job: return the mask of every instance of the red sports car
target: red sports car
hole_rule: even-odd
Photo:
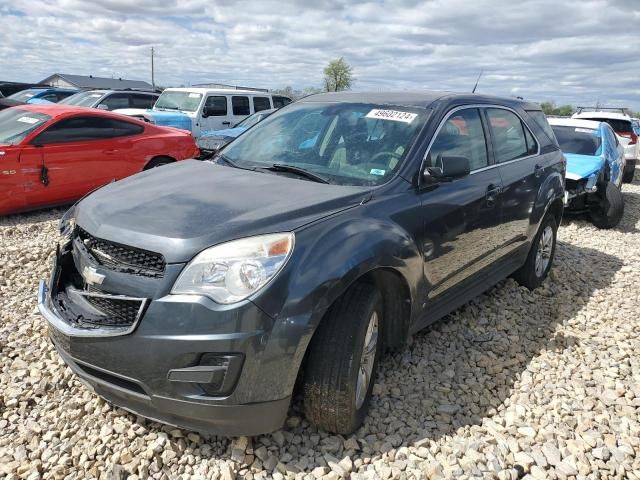
[[[189,132],[167,127],[160,127],[116,114],[82,107],[34,104],[10,108],[0,112],[0,215],[70,203],[80,198],[87,193],[105,184],[144,170],[176,161],[197,157],[199,152],[193,138]]]

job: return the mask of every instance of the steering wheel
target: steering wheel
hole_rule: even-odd
[[[402,156],[396,152],[388,151],[382,151],[377,153],[371,158],[370,163],[375,163],[376,160],[380,157],[384,155],[388,156],[389,157],[395,157],[399,159]]]

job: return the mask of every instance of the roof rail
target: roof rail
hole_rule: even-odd
[[[625,115],[630,115],[630,109],[626,107],[613,107],[591,106],[577,106],[577,113],[581,113],[584,111],[602,111],[619,112]]]
[[[203,83],[201,84],[193,84],[192,87],[199,88],[215,88],[235,90],[241,90],[261,92],[265,93],[269,93],[268,89],[249,87],[240,86],[224,84],[220,83]]]

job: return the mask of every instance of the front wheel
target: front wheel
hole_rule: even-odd
[[[590,216],[592,223],[597,227],[603,229],[609,229],[615,227],[621,221],[624,211],[624,203],[623,196],[619,188],[611,182],[608,182],[603,191],[597,193],[599,197],[599,201],[594,204],[591,209]]]
[[[525,263],[513,276],[520,284],[532,290],[540,286],[543,282],[551,268],[555,253],[557,236],[557,225],[555,217],[551,214],[547,214],[543,220],[534,239],[526,261]]]
[[[347,435],[356,430],[362,423],[367,413],[381,347],[383,320],[382,296],[374,287],[367,284],[355,284],[333,305],[321,323],[312,340],[305,366],[304,377],[304,403],[305,415],[310,422],[329,432]]]

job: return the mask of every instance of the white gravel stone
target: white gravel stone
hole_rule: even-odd
[[[532,293],[508,279],[423,332],[414,335],[408,347],[382,359],[369,415],[361,429],[349,438],[317,431],[303,417],[300,403],[295,401],[283,429],[260,437],[227,439],[156,424],[110,405],[88,390],[62,362],[48,339],[44,321],[36,311],[37,281],[48,276],[62,209],[0,218],[0,479],[223,479],[355,479],[490,478],[575,479],[612,478],[640,480],[640,259],[640,182],[624,187],[625,217],[617,228],[603,232],[581,219],[565,222],[560,229],[554,268],[544,285]]]

